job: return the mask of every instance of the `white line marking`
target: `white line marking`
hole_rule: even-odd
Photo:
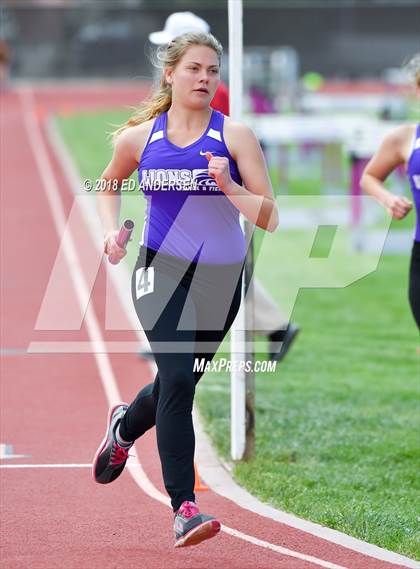
[[[65,225],[65,218],[58,187],[54,177],[40,132],[37,124],[34,120],[31,112],[32,94],[27,90],[20,93],[24,112],[24,116],[34,155],[42,149],[41,155],[43,159],[37,157],[37,162],[58,234],[61,238],[61,230]],[[99,373],[109,404],[122,400],[119,396],[115,378],[107,354],[94,354],[97,362]],[[128,468],[138,484],[148,495],[169,506],[169,499],[156,489],[139,464],[139,468]],[[85,318],[89,335],[92,340],[104,344],[94,310],[89,305]],[[277,551],[278,546],[262,541],[223,525],[223,531],[251,543]],[[81,286],[84,282],[83,276],[78,274],[76,290],[79,300],[83,302],[85,292]],[[311,562],[328,569],[340,567],[320,559],[312,558]],[[291,550],[283,549],[282,554],[306,560],[308,556]],[[70,245],[64,250],[77,256],[72,238],[69,236]],[[404,559],[406,566],[416,568],[419,566],[409,559]],[[134,447],[132,447],[132,454],[136,453]],[[31,130],[37,132],[31,136]],[[98,355],[103,356],[99,360]],[[70,258],[73,263],[75,259]],[[44,171],[49,173],[44,175]]]
[[[59,239],[62,239],[67,222],[63,205],[60,197],[59,190],[39,127],[34,118],[33,108],[34,110],[32,90],[28,87],[19,91],[23,112],[24,121],[33,154],[50,208],[53,220]],[[93,354],[101,376],[105,378],[114,378],[103,341],[98,322],[89,301],[89,291],[82,273],[82,269],[72,237],[69,234],[62,244],[67,261],[72,268],[69,272],[79,301],[83,307],[87,306],[85,321],[90,339],[94,338],[101,353],[95,352]],[[120,397],[114,381],[104,381],[104,387],[107,400],[113,402],[119,401]]]
[[[230,535],[234,536],[264,548],[269,549],[278,553],[310,562],[315,564],[320,565],[320,559],[307,555],[301,553],[293,552],[280,546],[272,544],[241,532],[222,525],[221,529]],[[321,566],[327,569],[346,569],[339,565],[325,561],[323,561]]]

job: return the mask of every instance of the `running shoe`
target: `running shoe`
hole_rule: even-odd
[[[188,501],[184,501],[176,513],[173,526],[175,535],[175,548],[196,545],[203,541],[211,538],[217,535],[221,527],[220,522],[211,516],[200,513],[198,507],[194,502]]]
[[[92,472],[94,480],[98,483],[103,484],[107,484],[112,482],[122,473],[129,455],[129,450],[132,445],[125,447],[120,446],[115,439],[115,431],[121,420],[128,408],[127,403],[119,403],[110,408],[108,415],[107,426],[105,436],[95,455],[92,467]]]

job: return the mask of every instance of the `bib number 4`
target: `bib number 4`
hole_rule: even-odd
[[[139,268],[136,272],[136,298],[137,300],[143,296],[150,293],[154,292],[154,267],[150,267],[148,268]]]

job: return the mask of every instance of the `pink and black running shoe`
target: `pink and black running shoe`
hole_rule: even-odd
[[[176,513],[173,526],[175,535],[175,548],[196,545],[203,541],[211,538],[215,536],[219,533],[221,527],[220,522],[211,516],[200,513],[198,507],[194,502],[184,501]]]
[[[115,439],[115,431],[128,408],[127,403],[119,403],[110,408],[108,415],[107,426],[105,436],[95,455],[92,467],[92,474],[95,481],[101,484],[107,484],[112,482],[122,473],[129,455],[129,450],[132,445],[125,447],[120,446]]]

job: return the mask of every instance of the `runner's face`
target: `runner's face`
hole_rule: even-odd
[[[166,71],[166,81],[172,85],[172,95],[173,101],[179,101],[194,109],[205,108],[209,106],[212,99],[220,82],[220,77],[218,56],[212,48],[205,46],[190,46],[174,69]]]

